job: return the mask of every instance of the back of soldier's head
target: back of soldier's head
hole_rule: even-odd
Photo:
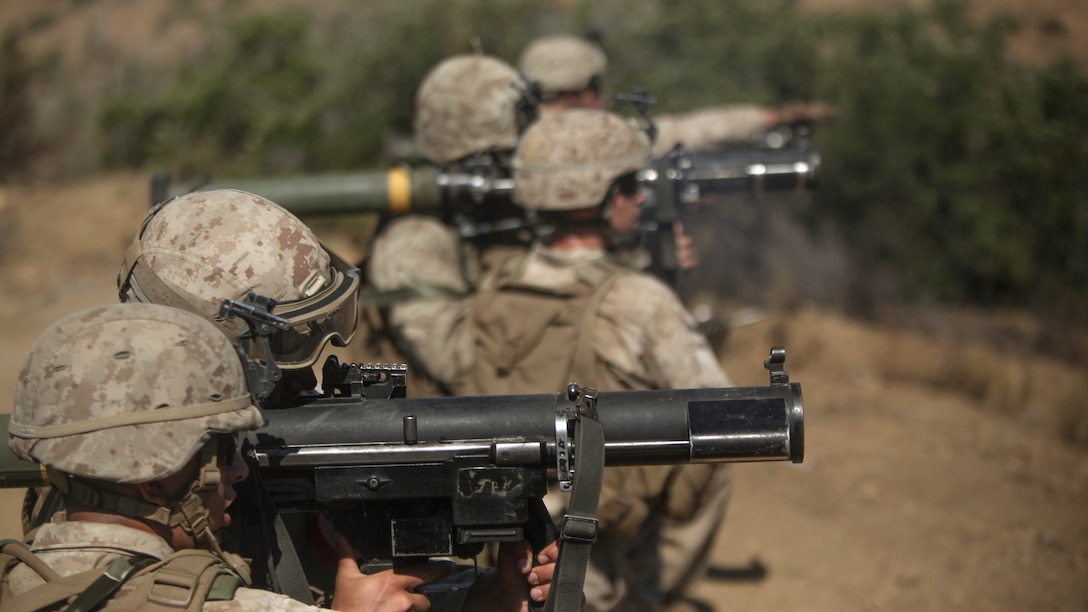
[[[623,118],[605,110],[577,109],[543,118],[528,129],[521,139],[513,160],[515,186],[513,196],[515,203],[527,209],[551,211],[573,210],[592,207],[602,203],[616,180],[644,168],[650,161],[650,144],[644,132]]]
[[[539,84],[545,100],[562,92],[575,92],[594,86],[599,88],[601,79],[607,67],[607,58],[600,45],[581,37],[564,35],[542,37],[534,40],[522,51],[517,67],[526,78]]]
[[[164,478],[180,471],[215,433],[228,434],[260,427],[265,420],[249,394],[245,370],[230,340],[210,322],[194,314],[166,306],[131,303],[95,307],[66,316],[42,333],[26,357],[18,381],[8,444],[16,455],[66,474],[116,483],[140,483]]]
[[[530,111],[523,108],[527,85],[515,69],[500,60],[486,55],[459,55],[445,59],[430,70],[421,83],[417,93],[414,123],[415,137],[423,155],[437,164],[447,164],[474,154],[513,150],[523,125],[532,118],[524,116]]]
[[[249,335],[247,325],[239,318],[224,320],[219,311],[223,300],[244,301],[251,293],[276,300],[272,313],[290,320],[292,327],[287,331],[277,331],[270,339],[273,359],[284,369],[298,369],[312,365],[328,341],[344,346],[353,336],[357,321],[358,271],[322,245],[310,229],[287,210],[255,194],[228,189],[189,193],[167,201],[151,211],[125,256],[118,279],[121,300],[170,305],[199,314],[212,321],[235,342]]]

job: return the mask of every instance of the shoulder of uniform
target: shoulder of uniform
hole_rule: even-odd
[[[603,299],[606,304],[605,308],[611,311],[618,309],[628,313],[628,317],[643,319],[660,316],[664,313],[675,313],[680,317],[686,310],[676,293],[665,283],[653,275],[637,272],[617,275]]]
[[[645,293],[650,296],[660,299],[671,299],[678,300],[678,298],[673,290],[659,278],[650,274],[631,270],[626,270],[617,276],[616,284],[632,290],[637,290]]]

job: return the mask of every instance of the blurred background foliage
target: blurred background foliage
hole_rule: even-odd
[[[50,147],[67,146],[83,154],[56,172],[75,174],[122,168],[167,169],[177,177],[266,175],[371,168],[390,162],[391,143],[410,134],[414,91],[427,70],[447,55],[479,49],[513,63],[524,44],[541,33],[597,31],[610,55],[609,94],[643,87],[656,96],[662,113],[721,103],[781,104],[817,99],[835,105],[840,118],[813,134],[823,158],[822,184],[802,213],[810,229],[832,232],[844,242],[854,268],[852,309],[864,314],[878,284],[894,299],[970,305],[1025,307],[1062,321],[1088,324],[1088,77],[1075,59],[1063,58],[1027,64],[1010,56],[1008,40],[1024,25],[1008,15],[974,19],[963,0],[936,0],[922,7],[849,14],[800,11],[795,0],[627,0],[571,1],[406,0],[363,4],[333,12],[295,6],[203,22],[207,40],[168,74],[134,62],[116,63],[109,79],[92,92],[72,92],[58,103],[46,128],[31,130],[29,99],[37,87],[64,79],[57,62],[27,60],[20,52],[18,32],[8,33],[0,47],[0,168],[10,178]],[[77,147],[75,121],[94,125],[93,146]]]

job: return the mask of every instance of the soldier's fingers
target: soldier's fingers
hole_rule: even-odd
[[[394,567],[393,572],[400,578],[403,585],[408,589],[413,589],[425,584],[429,584],[452,574],[455,568],[454,564],[447,562],[429,561],[416,564]]]
[[[347,538],[341,532],[335,531],[333,533],[334,543],[337,549],[339,560],[339,572],[346,572],[347,576],[362,575],[358,563],[356,550]]]
[[[558,560],[559,550],[559,540],[556,540],[543,548],[537,555],[537,563],[542,565],[547,564],[553,564]]]

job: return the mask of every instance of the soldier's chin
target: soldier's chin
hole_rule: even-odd
[[[223,523],[223,527],[230,527],[232,520],[232,518],[229,512],[224,512],[222,521]]]

